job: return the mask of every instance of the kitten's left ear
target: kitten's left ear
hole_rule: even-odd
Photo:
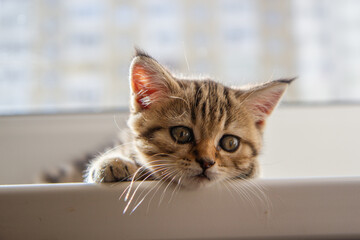
[[[136,54],[131,64],[130,71],[130,83],[132,95],[132,104],[133,108],[137,111],[144,110],[149,108],[155,104],[159,103],[169,97],[174,92],[178,91],[179,87],[178,83],[173,78],[171,74],[160,64],[154,59],[144,52],[136,48]]]
[[[279,102],[284,93],[288,86],[295,78],[291,79],[285,79],[268,82],[251,88],[245,91],[241,91],[240,99],[241,101],[253,115],[256,125],[260,127],[264,125],[265,121],[275,108]]]

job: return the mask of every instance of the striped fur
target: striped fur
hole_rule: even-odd
[[[280,80],[250,87],[238,88],[231,88],[210,79],[184,79],[173,75],[149,55],[138,50],[130,68],[131,102],[131,109],[126,137],[122,141],[125,145],[119,145],[95,159],[90,163],[86,172],[85,182],[112,182],[133,179],[160,179],[190,187],[206,185],[210,183],[227,179],[256,177],[259,173],[259,164],[257,158],[261,152],[262,144],[262,136],[267,116],[271,113],[277,104],[291,80]],[[171,135],[170,129],[175,126],[183,126],[192,130],[194,138],[191,142],[183,144],[177,143]],[[222,148],[219,142],[224,135],[233,135],[240,139],[240,146],[235,152],[228,152]],[[211,161],[213,165],[205,168],[199,163],[205,159]]]

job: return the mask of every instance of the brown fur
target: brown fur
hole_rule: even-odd
[[[128,124],[129,128],[124,132],[122,140],[123,145],[118,144],[90,162],[86,171],[85,181],[99,183],[143,179],[156,179],[175,183],[189,187],[197,187],[218,181],[238,178],[243,179],[256,177],[259,173],[259,164],[257,159],[262,147],[262,137],[266,119],[275,107],[292,79],[274,81],[254,86],[249,86],[241,88],[232,88],[225,86],[210,79],[185,79],[173,75],[155,60],[147,54],[138,50],[132,62],[130,69],[131,102],[130,113]],[[177,126],[182,126],[191,130],[193,134],[193,140],[183,144],[178,143],[171,134],[171,129]],[[240,140],[239,148],[233,152],[225,151],[220,143],[221,139],[229,134]]]
[[[252,178],[257,176],[259,172],[259,164],[257,158],[262,146],[262,136],[266,118],[274,108],[288,85],[293,80],[280,80],[242,89],[230,88],[209,79],[184,79],[174,76],[154,59],[138,50],[130,69],[130,80],[132,93],[131,112],[128,124],[130,129],[127,136],[127,142],[132,143],[121,146],[104,154],[93,161],[87,171],[86,182],[110,182],[133,178],[158,179],[178,183],[189,187],[198,186],[225,179],[244,178]],[[172,138],[169,129],[175,126],[184,126],[190,128],[193,132],[195,140],[185,144],[179,144]],[[240,147],[234,152],[227,152],[218,145],[220,140],[226,133],[240,138]],[[199,159],[208,159],[216,163],[212,166],[204,170],[199,163]]]

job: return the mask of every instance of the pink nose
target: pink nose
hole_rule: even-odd
[[[197,158],[196,160],[204,171],[209,168],[215,164],[215,161],[209,158]]]

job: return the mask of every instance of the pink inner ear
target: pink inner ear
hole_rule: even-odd
[[[135,96],[137,102],[141,107],[141,108],[145,109],[149,108],[150,105],[152,100],[154,100],[154,99],[153,95],[159,90],[153,85],[156,85],[152,82],[155,81],[151,78],[155,77],[155,73],[141,65],[136,63],[133,67],[132,72],[131,81],[132,89],[136,96],[136,98]]]
[[[263,125],[265,120],[268,115],[270,115],[282,95],[283,91],[275,91],[270,94],[266,95],[253,100],[254,102],[252,103],[253,107],[253,110],[257,118],[256,124],[261,125]]]
[[[271,96],[267,96],[263,99],[259,99],[255,106],[259,111],[267,115],[269,115],[272,111],[279,100],[282,94],[282,92],[274,92],[269,95]]]

